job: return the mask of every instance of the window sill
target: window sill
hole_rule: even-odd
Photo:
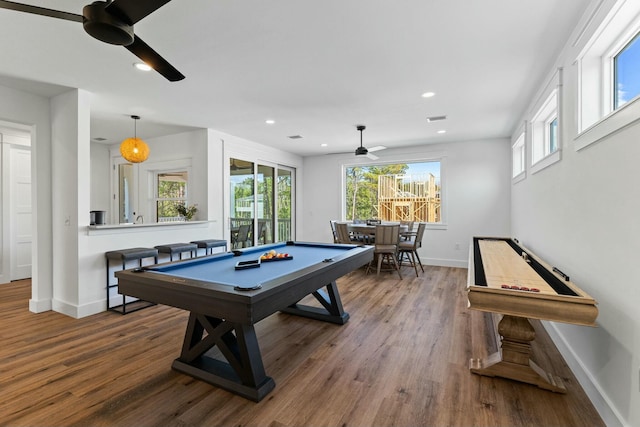
[[[170,230],[181,229],[184,227],[198,228],[199,227],[207,227],[210,222],[216,222],[214,221],[186,221],[184,222],[166,222],[158,223],[136,224],[125,224],[89,225],[87,228],[87,234],[90,235],[113,234],[117,234],[148,231],[157,232],[160,230]]]
[[[522,171],[517,175],[513,177],[512,178],[512,185],[516,184],[526,179],[526,171]]]
[[[537,173],[546,168],[556,163],[561,160],[561,150],[558,150],[553,153],[548,155],[531,166],[531,173],[533,174]]]
[[[574,139],[574,149],[578,151],[592,144],[602,140],[614,133],[632,124],[640,119],[640,97],[637,97],[617,110],[604,117],[600,120],[577,135]]]

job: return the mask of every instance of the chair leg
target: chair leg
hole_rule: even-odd
[[[381,268],[382,261],[383,259],[387,254],[380,254],[378,255],[377,270],[377,275],[379,275]]]
[[[420,276],[418,274],[418,273],[416,261],[413,252],[409,252],[407,255],[408,260],[410,254],[411,258],[409,261],[412,267],[413,266],[414,268],[416,273],[416,277]]]
[[[424,269],[418,254],[417,251],[414,251],[416,257],[423,273],[424,273]]]
[[[365,274],[369,274],[370,269],[372,268],[372,264],[376,261],[376,256],[374,253],[374,258],[368,263],[365,270]]]
[[[391,254],[391,256],[393,260],[395,267],[398,273],[400,279],[402,280],[402,276],[400,271],[400,267],[396,258],[395,254]]]

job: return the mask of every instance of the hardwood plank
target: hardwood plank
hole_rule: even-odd
[[[465,269],[425,266],[425,273],[417,278],[410,267],[403,267],[405,280],[391,274],[365,275],[361,269],[337,281],[344,306],[351,316],[347,324],[340,326],[284,314],[270,316],[255,326],[266,370],[276,383],[276,389],[258,404],[171,370],[171,363],[180,353],[188,313],[165,306],[155,306],[124,316],[110,312],[75,320],[54,312],[36,314],[28,312],[29,280],[0,285],[0,385],[3,397],[0,401],[0,425],[25,426],[122,426],[249,425],[278,427],[308,425],[326,426],[417,425],[444,426],[529,426],[534,425],[605,426],[538,321],[531,321],[537,333],[533,349],[538,364],[562,378],[569,393],[562,395],[505,379],[478,376],[470,373],[467,360],[494,352],[497,344],[494,332],[489,330],[490,314],[467,309]]]

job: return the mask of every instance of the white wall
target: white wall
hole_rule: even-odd
[[[556,65],[564,68],[562,92],[561,130],[562,160],[532,175],[529,166],[526,179],[512,186],[512,230],[522,243],[551,264],[561,269],[579,286],[598,301],[599,314],[596,328],[545,322],[546,327],[608,425],[640,426],[640,310],[640,270],[637,258],[640,253],[640,199],[637,189],[638,168],[640,156],[640,124],[638,120],[628,127],[578,151],[574,145],[576,134],[578,71],[575,63],[576,55],[599,22],[588,22],[586,16],[566,46]],[[609,7],[613,2],[607,1],[603,7]]]
[[[90,198],[90,184],[88,178],[90,174],[89,131],[90,104],[88,92],[80,90],[74,90],[54,97],[51,101],[52,123],[52,224],[53,243],[52,247],[53,269],[53,295],[52,308],[57,311],[66,312],[65,306],[77,306],[84,288],[80,286],[78,279],[78,228],[88,217]]]
[[[403,149],[389,149],[378,153],[380,158],[376,161],[356,159],[352,154],[305,157],[303,174],[305,185],[303,193],[304,207],[301,212],[304,222],[302,240],[332,242],[329,221],[333,219],[343,220],[343,193],[344,167],[356,164],[387,163],[397,163],[433,160],[441,160],[442,204],[443,226],[428,226],[423,239],[423,246],[419,253],[423,263],[466,268],[468,261],[468,247],[471,237],[476,235],[493,236],[510,236],[509,208],[510,204],[510,147],[507,139],[498,139],[444,144],[429,144]]]

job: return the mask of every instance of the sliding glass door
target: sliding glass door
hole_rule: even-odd
[[[232,248],[241,248],[253,246],[253,238],[255,211],[255,194],[254,163],[232,158],[229,165],[230,181],[230,239]]]
[[[256,178],[258,191],[257,210],[258,223],[257,232],[257,244],[262,245],[274,242],[273,230],[274,230],[274,175],[275,170],[272,166],[258,165]]]
[[[230,202],[229,207],[229,225],[230,239],[232,248],[240,248],[266,244],[293,239],[292,225],[293,211],[293,169],[253,162],[237,158],[231,157],[229,161]]]
[[[286,241],[293,240],[292,227],[293,194],[292,189],[292,170],[288,169],[280,168],[278,170],[277,188],[277,217],[278,221],[277,232],[277,241]]]

